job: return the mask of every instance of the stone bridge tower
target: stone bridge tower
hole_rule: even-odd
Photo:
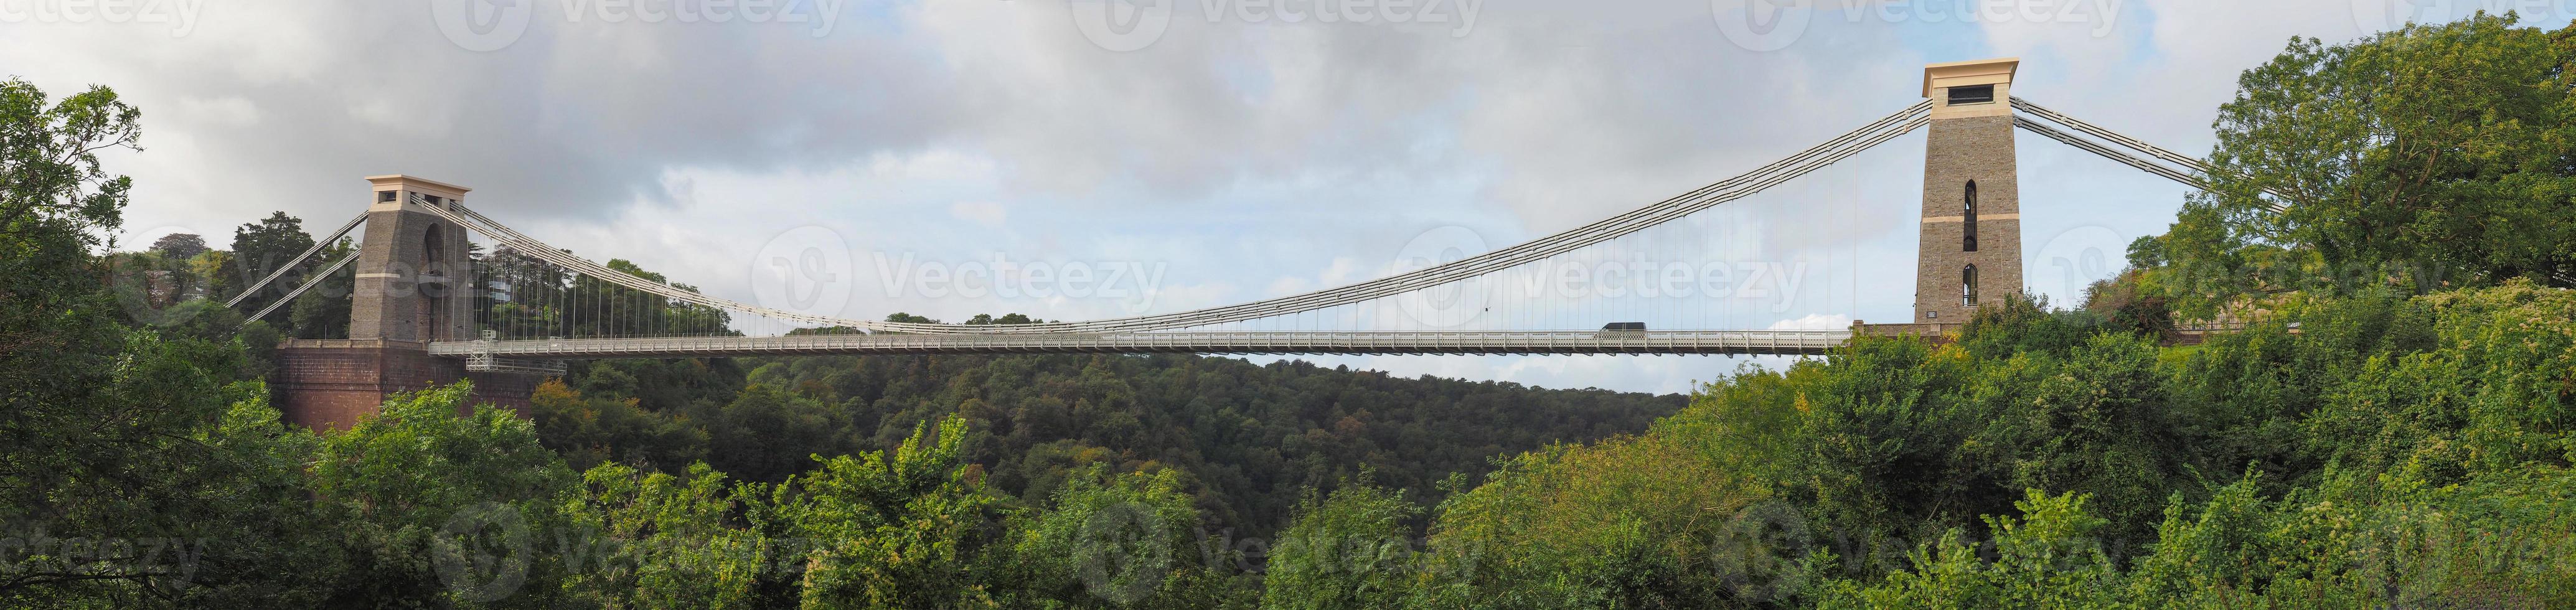
[[[344,429],[378,410],[387,395],[472,379],[475,384],[475,401],[524,410],[528,398],[543,376],[489,371],[468,371],[465,360],[430,356],[429,343],[477,339],[474,314],[478,297],[465,229],[422,209],[422,205],[457,206],[468,188],[402,175],[370,176],[369,210],[355,269],[349,339],[291,340],[280,346],[272,386],[274,401],[286,421],[318,429]]]
[[[354,340],[376,339],[411,342],[471,340],[473,300],[466,230],[420,208],[424,206],[454,207],[472,189],[402,175],[368,176],[373,196],[358,257],[349,337]]]
[[[1933,102],[1926,148],[1914,323],[1964,323],[1978,307],[2023,291],[2013,110],[2009,104],[2011,84],[2019,63],[2015,57],[1929,65],[1924,71],[1923,94]]]

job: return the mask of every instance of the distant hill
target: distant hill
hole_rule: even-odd
[[[1513,383],[1395,377],[1382,372],[1322,367],[1300,361],[1255,365],[1240,359],[1191,356],[1032,355],[766,358],[741,360],[605,361],[577,367],[566,387],[540,394],[539,427],[548,442],[584,466],[604,460],[645,462],[674,471],[696,458],[743,479],[775,481],[811,466],[808,454],[832,455],[893,448],[921,422],[957,413],[972,422],[965,450],[999,490],[1034,502],[1056,490],[1071,471],[1096,463],[1121,471],[1178,468],[1196,495],[1210,533],[1232,527],[1236,536],[1264,536],[1285,524],[1300,495],[1310,486],[1326,490],[1367,468],[1377,484],[1410,490],[1417,501],[1437,502],[1436,483],[1452,473],[1473,475],[1490,469],[1489,460],[1561,443],[1581,443],[1640,431],[1686,405],[1685,396],[1536,388]],[[626,414],[616,414],[625,398],[637,399]]]

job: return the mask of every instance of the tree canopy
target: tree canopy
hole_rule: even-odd
[[[2415,25],[2341,45],[2296,38],[2278,57],[2239,76],[2236,97],[2219,108],[2212,191],[2189,198],[2170,233],[2135,251],[2174,269],[2167,280],[2193,313],[2208,315],[2240,296],[2299,290],[2339,294],[2392,284],[2421,291],[2494,285],[2517,277],[2551,287],[2576,287],[2576,152],[2576,76],[2567,69],[2576,59],[2576,26],[2558,30],[2513,27],[2516,16],[2481,14],[2456,23]]]
[[[1740,368],[1686,397],[1566,390],[1194,356],[962,356],[619,360],[582,363],[537,387],[526,413],[471,403],[465,382],[395,395],[346,430],[318,432],[283,424],[264,384],[278,339],[346,325],[322,300],[261,321],[212,302],[315,242],[286,214],[243,225],[229,251],[164,239],[149,251],[107,252],[131,184],[101,167],[96,152],[137,144],[139,113],[102,87],[55,101],[20,80],[0,81],[0,444],[0,607],[743,608],[2197,608],[2576,607],[2576,291],[2571,289],[2570,30],[2542,31],[2486,15],[2330,45],[2304,39],[2245,75],[2219,122],[2217,189],[2189,200],[2171,232],[2133,244],[2130,269],[2071,310],[2000,298],[1946,337],[1867,337],[1779,369]],[[550,296],[637,297],[502,249],[480,256],[483,319],[510,332],[723,329],[721,313],[655,300],[610,316],[548,305]],[[2251,320],[2240,331],[2182,336],[2176,318]],[[1011,313],[970,324],[1034,322]]]

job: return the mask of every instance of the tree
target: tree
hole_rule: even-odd
[[[2576,60],[2576,29],[2512,28],[2515,17],[2481,14],[2457,23],[2409,26],[2340,46],[2299,38],[2275,59],[2240,75],[2237,97],[2219,108],[2212,192],[2192,197],[2162,245],[2169,263],[2180,267],[2191,314],[2209,315],[2241,295],[2306,290],[2340,294],[2391,284],[2418,290],[2493,285],[2515,276],[2559,287],[2576,287],[2576,210],[2564,204],[2576,181],[2566,159],[2576,155],[2576,98],[2566,94],[2576,79],[2565,67]]]
[[[1267,559],[1262,604],[1264,608],[1306,610],[1377,608],[1408,594],[1416,559],[1406,522],[1421,512],[1421,508],[1403,499],[1400,491],[1383,489],[1363,480],[1345,483],[1320,500],[1311,494],[1301,503],[1295,523],[1283,531]]]
[[[701,405],[704,409],[693,409],[692,416],[707,440],[708,462],[747,481],[780,482],[814,464],[815,455],[840,455],[855,449],[846,436],[835,433],[843,428],[842,420],[848,416],[823,403],[770,385],[756,383],[744,388],[730,403]]]
[[[353,265],[343,267],[322,279],[320,283],[297,297],[286,309],[291,328],[296,330],[298,338],[311,339],[347,338],[354,304],[352,297],[357,270]],[[314,261],[332,261],[354,253],[357,247],[346,238],[317,252]]]
[[[1009,574],[1017,602],[1030,606],[1043,599],[1074,608],[1212,608],[1208,594],[1227,585],[1202,563],[1211,558],[1194,544],[1191,533],[1202,522],[1177,470],[1112,474],[1101,464],[1080,471],[1055,492],[1044,510],[1025,511],[1010,522],[1013,544],[1001,573]]]
[[[532,423],[507,410],[469,403],[471,383],[458,384],[390,397],[377,415],[363,418],[346,432],[326,436],[313,459],[312,490],[344,547],[345,576],[334,583],[325,605],[342,607],[435,601],[467,606],[550,607],[564,576],[566,554],[539,552],[540,532],[565,533],[561,498],[578,484],[578,477],[552,452],[541,446]]]
[[[755,488],[728,488],[725,476],[702,463],[694,463],[681,476],[644,472],[616,464],[600,465],[583,474],[584,493],[569,510],[577,531],[598,533],[602,538],[581,542],[597,555],[586,565],[574,565],[565,587],[578,604],[611,608],[757,608],[760,579],[769,560],[770,543],[740,521],[744,504],[760,500]]]
[[[926,421],[897,450],[823,459],[820,468],[774,487],[770,502],[755,511],[753,519],[769,535],[806,538],[820,545],[805,556],[800,598],[804,608],[959,608],[991,605],[994,594],[988,554],[997,551],[996,542],[982,527],[997,516],[998,504],[960,458],[959,445],[967,434],[963,419],[941,421],[935,440]]]
[[[1910,554],[1915,570],[1891,574],[1884,583],[1868,588],[1850,580],[1829,585],[1815,607],[1824,609],[1913,607],[2072,608],[2144,607],[2147,599],[2120,596],[2126,581],[2092,534],[2107,522],[2085,510],[2086,497],[2071,493],[2052,496],[2033,490],[2014,504],[2024,517],[1986,516],[1987,529],[1996,533],[1989,562],[1959,529],[1947,532],[1938,543],[1925,544]]]
[[[673,418],[659,417],[638,407],[637,399],[613,399],[585,396],[556,379],[543,382],[530,396],[531,414],[543,444],[563,455],[573,468],[587,468],[613,463],[657,466],[674,472],[700,459],[706,453],[707,435],[703,429],[687,426]]]
[[[243,224],[236,230],[231,250],[240,288],[245,288],[292,262],[291,258],[314,246],[314,239],[303,230],[300,220],[279,210],[260,222]],[[252,301],[272,300],[282,296],[307,279],[306,274],[314,268],[313,262],[297,265],[265,288],[262,294],[253,296]],[[282,308],[261,320],[290,331],[296,330],[291,321],[292,311]],[[226,294],[219,297],[229,298],[235,295]]]
[[[244,354],[225,337],[214,341],[183,328],[144,330],[123,327],[115,299],[98,278],[107,259],[90,255],[120,224],[129,180],[105,173],[94,152],[134,145],[139,113],[101,86],[47,106],[44,94],[21,80],[0,81],[0,207],[0,446],[0,525],[33,550],[0,555],[0,607],[271,607],[316,605],[319,581],[332,575],[331,546],[297,533],[319,531],[300,473],[312,444],[312,435],[283,427],[265,403],[265,387],[245,380]]]
[[[1030,324],[1036,322],[1025,314],[1012,313],[997,318],[989,314],[978,314],[964,323],[970,325],[1011,325]]]
[[[131,186],[130,178],[109,175],[98,160],[98,151],[120,148],[139,151],[140,111],[122,102],[112,90],[98,86],[48,107],[45,94],[27,82],[14,78],[0,83],[0,175],[10,178],[5,189],[0,189],[0,231],[15,239],[25,239],[52,228],[112,229],[121,224],[121,212]],[[95,236],[83,235],[78,238],[94,244]]]
[[[173,260],[186,260],[211,250],[199,235],[184,233],[173,233],[157,239],[149,249]]]
[[[503,339],[544,338],[550,336],[561,336],[564,331],[562,306],[570,275],[546,262],[507,246],[503,246],[475,260],[478,275],[491,297],[481,301],[487,328]]]

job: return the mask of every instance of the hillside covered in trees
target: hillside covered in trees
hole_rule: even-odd
[[[2305,39],[2240,78],[2237,98],[2220,109],[2213,191],[2192,196],[2169,233],[2133,244],[2127,273],[2095,287],[2075,311],[2022,301],[1985,309],[1947,343],[1873,337],[1782,371],[1742,371],[1697,393],[1691,407],[1635,437],[1522,454],[1486,476],[1482,485],[1430,506],[1381,490],[1346,487],[1306,510],[1267,564],[1265,607],[2381,608],[2554,608],[2576,606],[2576,287],[2576,32],[2513,27],[2513,17],[2481,15],[2455,24],[2419,26],[2338,46]],[[2177,320],[2251,322],[2199,345],[2164,346]],[[1431,521],[1423,550],[1304,541],[1390,540],[1425,513]]]
[[[1074,474],[1096,466],[1115,473],[1171,470],[1194,496],[1208,531],[1263,538],[1288,522],[1289,511],[1307,490],[1371,472],[1376,482],[1439,498],[1435,484],[1449,475],[1482,472],[1491,458],[1549,445],[1633,433],[1680,409],[1685,399],[1591,390],[1547,390],[1505,383],[1398,377],[1291,361],[1261,366],[1234,359],[1187,356],[962,356],[816,357],[710,361],[601,361],[539,390],[533,415],[542,440],[580,468],[613,461],[677,471],[698,460],[744,480],[775,482],[812,467],[811,455],[838,455],[895,447],[921,422],[956,416],[970,423],[962,449],[999,492],[1031,502],[1048,498]]]
[[[1205,605],[1256,591],[1265,544],[1305,497],[1352,479],[1440,497],[1438,483],[1485,469],[1494,456],[1637,431],[1686,404],[1682,397],[1389,376],[1380,372],[1187,356],[988,356],[587,361],[537,389],[527,416],[467,402],[463,384],[400,397],[353,430],[318,433],[281,423],[264,382],[280,339],[340,337],[348,317],[345,269],[281,310],[253,321],[220,303],[316,243],[299,219],[280,213],[239,227],[226,250],[194,235],[170,235],[134,252],[112,243],[130,183],[97,162],[95,151],[139,142],[139,113],[102,87],[55,102],[22,81],[0,85],[8,132],[4,296],[0,478],[0,607],[856,607]],[[641,327],[640,322],[485,298],[489,319],[559,319],[577,327]],[[520,274],[511,293],[611,291],[593,278]],[[271,294],[301,283],[351,246],[342,241],[285,273]],[[488,269],[523,262],[505,250],[472,253]],[[972,323],[1024,323],[1014,314]]]
[[[2576,100],[2576,29],[2545,30],[2486,16],[2335,44],[2303,39],[2241,77],[2236,99],[2220,109],[2213,190],[2192,196],[2169,232],[2132,245],[2129,270],[2072,308],[2007,298],[1944,339],[1868,338],[1781,370],[1739,369],[1686,398],[1562,391],[1198,357],[1010,356],[592,362],[540,390],[531,417],[466,403],[463,385],[402,396],[350,430],[320,434],[281,424],[262,383],[268,346],[330,327],[327,302],[252,321],[204,300],[227,290],[220,268],[311,245],[284,216],[246,226],[229,252],[179,238],[140,253],[104,253],[130,187],[91,152],[134,143],[140,114],[102,87],[53,101],[21,81],[0,89],[0,476],[0,607],[860,608],[2324,608],[2576,606]],[[2176,321],[2245,321],[2244,330],[2173,346]]]

